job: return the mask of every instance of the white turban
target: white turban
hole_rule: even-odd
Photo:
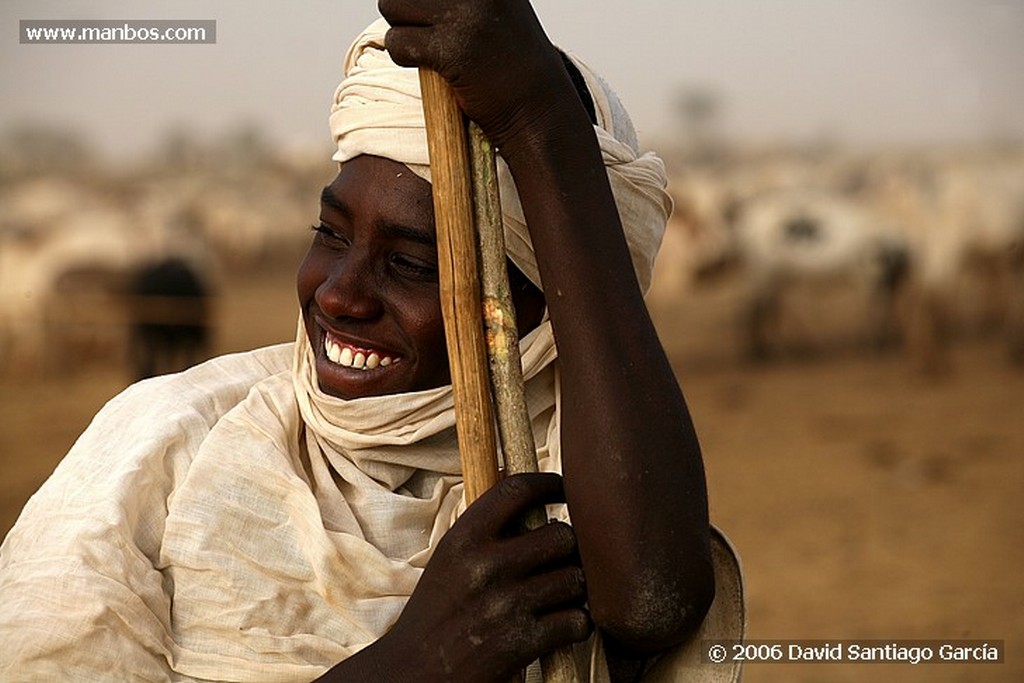
[[[398,67],[384,49],[387,23],[382,18],[369,26],[350,47],[344,63],[344,79],[337,89],[329,120],[330,128],[338,149],[332,158],[341,164],[360,155],[380,156],[403,163],[419,176],[430,180],[428,149],[417,69]],[[569,56],[582,74],[595,105],[597,116],[596,134],[641,290],[646,293],[649,286],[655,257],[659,248],[672,204],[666,191],[667,179],[663,162],[652,153],[640,154],[635,129],[620,100],[599,75],[576,57]],[[506,247],[511,259],[533,283],[542,288],[539,271],[520,202],[509,169],[499,157],[498,172]]]

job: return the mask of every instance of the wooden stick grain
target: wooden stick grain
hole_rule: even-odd
[[[441,307],[451,369],[457,432],[467,505],[498,481],[496,434],[490,393],[481,306],[481,298],[465,123],[464,118],[446,81],[434,71],[420,68],[419,74],[427,129],[437,236]]]
[[[468,130],[472,191],[480,262],[483,316],[492,389],[497,416],[501,448],[507,473],[536,472],[538,468],[533,433],[526,402],[515,310],[509,283],[494,151],[481,129],[474,123],[469,123]]]

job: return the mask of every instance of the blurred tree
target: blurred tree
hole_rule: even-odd
[[[157,158],[163,167],[176,171],[182,171],[193,170],[202,166],[208,156],[203,145],[196,139],[195,134],[183,127],[174,127],[167,132],[157,151]]]
[[[75,130],[34,123],[22,123],[7,128],[0,136],[0,177],[12,178],[49,173],[74,172],[94,167],[97,159],[94,149]]]
[[[699,85],[687,85],[679,88],[675,98],[675,108],[680,126],[682,152],[686,158],[698,163],[713,163],[720,160],[725,150],[724,140],[721,129],[722,113],[724,109],[724,100],[720,93],[711,87]]]

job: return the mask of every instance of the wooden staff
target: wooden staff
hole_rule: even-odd
[[[493,147],[476,124],[467,125],[448,84],[437,72],[419,69],[432,172],[442,308],[452,374],[457,434],[468,505],[498,480],[498,469],[488,377],[497,407],[499,429],[507,473],[534,472],[538,469],[532,430],[525,397],[514,308],[509,287]],[[575,683],[577,679],[571,648],[563,648],[542,657],[541,664],[545,683]],[[547,523],[544,509],[531,510],[524,523],[529,530]]]
[[[441,306],[452,378],[457,435],[467,504],[472,502],[498,481],[496,438],[488,381],[473,214],[466,131],[462,114],[446,81],[433,70],[419,69],[428,141],[438,247],[439,283]]]
[[[483,316],[486,330],[487,352],[505,467],[508,474],[538,471],[535,443],[525,393],[515,312],[509,282],[494,150],[480,128],[474,123],[469,123],[470,154],[482,280]],[[577,679],[572,650],[566,646],[541,657],[541,667],[545,683],[575,683]],[[523,523],[526,529],[536,529],[548,522],[543,507],[528,511]]]

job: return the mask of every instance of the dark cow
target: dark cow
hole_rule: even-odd
[[[145,265],[136,272],[129,287],[131,328],[131,357],[136,380],[160,374],[182,370],[205,358],[210,340],[210,292],[202,276],[188,262],[179,258],[170,258]]]

